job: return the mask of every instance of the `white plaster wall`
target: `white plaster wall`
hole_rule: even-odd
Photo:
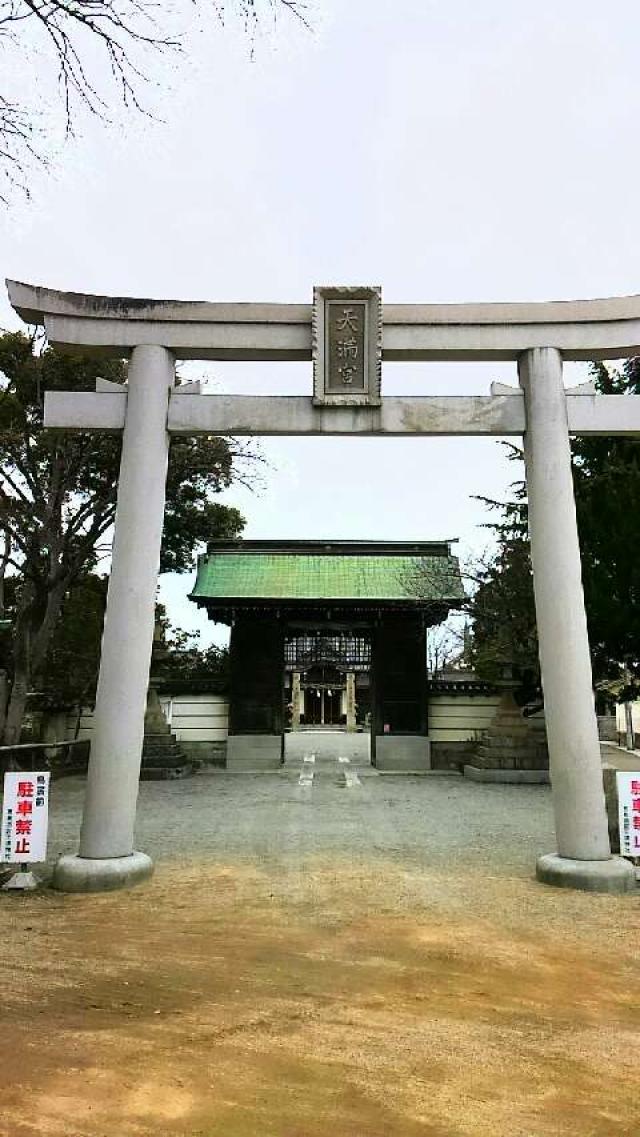
[[[228,702],[222,695],[196,695],[160,696],[160,702],[168,722],[179,742],[220,742],[226,740],[228,729]],[[79,739],[91,738],[93,722],[93,710],[86,707],[81,717]],[[72,737],[75,726],[75,717],[70,714],[67,718],[67,737]]]
[[[500,702],[500,695],[470,695],[434,694],[429,697],[428,712],[428,737],[433,742],[460,742],[474,740],[479,732],[488,729]]]
[[[179,742],[218,742],[226,740],[228,731],[228,704],[226,699],[221,696],[204,694],[169,697],[165,713],[172,730]]]
[[[429,696],[429,739],[434,742],[459,742],[473,740],[479,732],[487,729],[496,712],[500,700],[498,695],[459,695],[444,694]],[[222,695],[197,695],[161,696],[160,701],[167,720],[179,742],[220,742],[226,740],[228,728],[228,702]],[[82,713],[79,738],[91,738],[93,712],[87,708]],[[65,738],[72,738],[75,727],[75,716],[68,714],[66,721]],[[640,702],[635,705],[637,729],[640,733]],[[62,721],[58,716],[56,724],[59,730]]]
[[[616,710],[617,732],[623,734],[626,732],[626,726],[625,709],[624,704],[618,704]],[[633,727],[634,733],[640,733],[640,701],[636,701],[631,704]]]

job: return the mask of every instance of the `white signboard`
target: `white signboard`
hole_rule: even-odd
[[[5,772],[0,861],[15,863],[43,862],[46,858],[50,772],[25,772]]]
[[[618,800],[620,840],[620,851],[623,856],[640,858],[640,772],[625,772],[616,773]]]

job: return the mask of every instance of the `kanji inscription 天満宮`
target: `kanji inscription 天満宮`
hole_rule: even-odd
[[[366,303],[356,302],[345,304],[338,301],[329,301],[327,307],[327,349],[328,361],[327,390],[338,392],[363,392],[365,387],[365,329],[367,316]]]
[[[379,404],[380,398],[381,325],[380,312],[380,289],[367,287],[334,287],[314,288],[314,326],[313,349],[314,373],[314,402],[326,405],[344,405]]]

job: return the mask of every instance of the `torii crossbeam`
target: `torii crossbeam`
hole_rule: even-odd
[[[47,393],[44,425],[55,429],[124,431],[113,550],[85,807],[78,857],[61,857],[53,877],[57,887],[74,891],[116,887],[148,875],[152,861],[132,847],[152,637],[170,434],[245,435],[458,435],[523,436],[524,442],[535,596],[558,852],[538,858],[537,878],[550,883],[600,891],[631,891],[636,885],[632,864],[610,853],[593,694],[569,448],[570,435],[640,435],[640,396],[597,396],[590,384],[566,391],[562,380],[562,360],[610,359],[640,354],[640,297],[535,304],[379,305],[379,289],[324,290],[328,306],[343,294],[343,324],[365,312],[382,360],[517,360],[520,389],[495,384],[487,397],[379,398],[363,371],[359,404],[346,384],[359,381],[354,362],[359,349],[356,336],[317,346],[316,306],[300,304],[220,304],[123,299],[59,292],[8,281],[10,302],[26,322],[44,325],[50,343],[68,350],[129,358],[127,389],[99,381],[96,393]],[[330,375],[327,388],[335,405],[324,405],[317,388],[313,397],[207,395],[175,385],[175,359],[315,360],[324,350],[342,360],[343,385]]]

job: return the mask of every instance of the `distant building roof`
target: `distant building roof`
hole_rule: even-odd
[[[452,555],[450,542],[430,542],[236,541],[211,543],[206,554],[199,559],[197,577],[191,599],[208,607],[212,602],[253,601],[335,602],[375,605],[378,601],[419,605],[434,601],[454,604],[464,598],[458,559]]]

